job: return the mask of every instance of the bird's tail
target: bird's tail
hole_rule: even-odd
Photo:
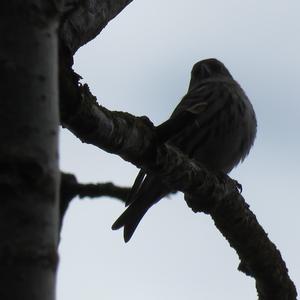
[[[124,227],[124,241],[127,242],[129,241],[138,225],[143,217],[147,211],[151,206],[147,205],[147,203],[143,203],[136,201],[134,201],[115,222],[112,226],[112,229],[115,230],[119,229],[123,227]]]
[[[131,204],[136,198],[138,196],[138,192],[141,187],[143,182],[146,175],[146,173],[141,169],[138,174],[132,187],[130,191],[127,199],[125,203],[125,206],[127,206]]]
[[[156,203],[168,193],[168,189],[162,184],[160,180],[152,176],[147,176],[143,181],[144,173],[141,173],[140,179],[142,183],[137,184],[138,187],[132,196],[134,198],[128,200],[132,200],[129,205],[125,211],[115,222],[112,226],[113,231],[124,227],[124,238],[125,242],[129,241],[138,225],[143,217],[152,205]]]

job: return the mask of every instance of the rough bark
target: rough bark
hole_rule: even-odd
[[[218,229],[237,253],[240,259],[239,270],[245,274],[252,277],[256,280],[256,287],[259,300],[293,300],[297,299],[297,292],[294,284],[289,277],[288,270],[284,261],[281,256],[280,252],[276,247],[269,239],[267,234],[259,224],[255,216],[233,182],[228,178],[224,180],[222,185],[211,184],[207,186],[200,187],[191,194],[186,194],[185,199],[194,212],[203,212],[210,215]]]
[[[32,0],[22,1],[12,0],[1,3],[0,34],[1,38],[0,57],[0,135],[1,142],[0,153],[0,261],[0,298],[4,300],[41,300],[55,300],[55,275],[57,266],[58,214],[59,179],[57,146],[58,140],[58,73],[57,36],[59,5],[59,0]]]
[[[98,1],[90,0],[67,0],[64,11],[64,16],[61,28],[61,39],[73,55],[80,47],[94,38],[98,35],[111,19],[112,19],[124,9],[133,0],[96,0]]]

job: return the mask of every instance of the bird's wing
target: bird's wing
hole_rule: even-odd
[[[160,125],[156,127],[156,131],[158,143],[163,143],[171,139],[179,134],[183,130],[191,124],[195,123],[196,119],[198,119],[201,114],[207,110],[208,106],[216,97],[216,93],[214,90],[215,82],[204,83],[206,84],[201,84],[197,87],[187,93],[175,109],[173,113],[169,119]],[[126,202],[126,206],[134,202],[137,197],[139,193],[140,188],[144,185],[144,181],[146,173],[141,169],[137,176],[130,192],[128,198]]]
[[[235,116],[232,111],[233,104],[236,100],[235,90],[239,87],[233,80],[229,81],[218,81],[208,82],[193,90],[188,92],[181,101],[171,116],[171,120],[173,118],[179,119],[184,112],[189,109],[194,112],[194,116],[189,123],[180,130],[168,131],[168,142],[177,147],[187,155],[193,157],[195,151],[200,151],[201,145],[205,145],[210,140],[219,132],[225,131],[223,127],[228,125],[229,121],[234,121]]]
[[[213,82],[206,82],[191,90],[185,95],[177,106],[169,119],[163,123],[156,127],[156,132],[158,139],[158,141],[162,143],[165,142],[173,137],[188,126],[196,121],[196,119],[205,119],[207,114],[206,113],[207,110],[212,110],[212,104],[223,96],[219,95],[220,89],[216,89],[215,87],[218,86],[218,82]],[[223,105],[221,100],[220,103],[213,106],[213,109],[217,109],[219,105]]]
[[[169,119],[160,125],[156,127],[156,132],[159,143],[164,143],[184,128],[190,123],[194,121],[196,117],[198,117],[201,112],[205,111],[206,108],[212,94],[211,89],[208,84],[204,84],[206,85],[201,85],[197,88],[191,91],[190,90],[186,96],[185,95]],[[139,190],[142,185],[145,178],[146,173],[141,169],[137,176],[129,194],[128,198],[126,202],[126,206],[134,202],[137,196]]]
[[[203,84],[199,84],[199,86],[193,89],[188,91],[188,93],[184,96],[175,109],[172,114],[170,118],[171,119],[175,118],[175,117],[184,112],[189,112],[193,114],[197,114],[202,112],[209,101],[214,92],[214,90],[210,87],[212,87],[212,83],[207,83]]]

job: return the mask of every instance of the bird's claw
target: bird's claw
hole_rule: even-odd
[[[243,189],[242,185],[236,180],[233,180],[234,183],[240,194],[241,192],[242,194]]]
[[[229,180],[231,180],[236,188],[238,189],[239,193],[242,193],[243,187],[242,189],[242,185],[237,181],[238,180],[230,179],[228,175],[222,172],[218,172],[217,171],[216,176],[220,182],[220,183],[225,185]]]

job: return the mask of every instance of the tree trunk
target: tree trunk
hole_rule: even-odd
[[[0,300],[42,300],[55,300],[55,278],[57,265],[58,219],[58,199],[59,183],[58,160],[58,72],[57,67],[58,63],[57,44],[58,10],[57,1],[51,0],[12,0],[1,3],[0,32],[1,40],[0,51],[0,208]]]

